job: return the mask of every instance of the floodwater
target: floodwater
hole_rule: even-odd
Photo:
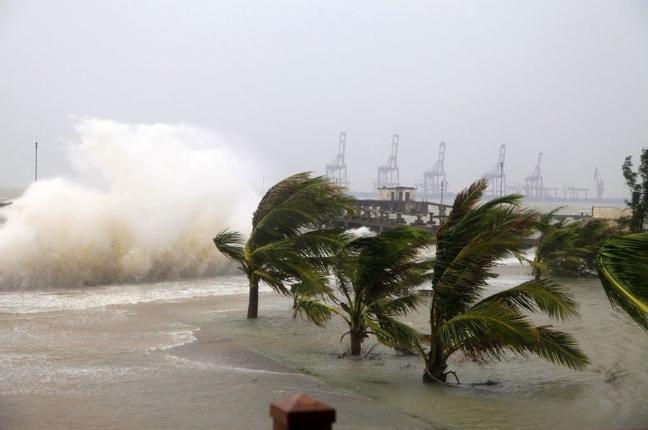
[[[379,346],[370,338],[364,347],[368,354],[364,360],[337,358],[340,335],[346,330],[337,319],[324,329],[290,318],[290,301],[271,293],[262,294],[259,320],[246,321],[245,279],[237,275],[194,281],[100,287],[73,290],[0,292],[0,429],[173,428],[271,429],[267,404],[296,392],[306,392],[338,408],[338,429],[560,429],[635,428],[648,427],[648,337],[623,314],[612,311],[597,279],[566,280],[580,303],[581,318],[558,325],[574,335],[593,363],[583,372],[564,369],[535,358],[512,358],[500,363],[476,364],[456,358],[451,364],[462,384],[457,387],[434,386],[421,383],[422,364],[419,358],[400,355]],[[493,291],[527,279],[526,268],[509,263],[490,287]],[[425,327],[425,311],[405,318],[413,325]],[[471,385],[491,381],[497,385]]]

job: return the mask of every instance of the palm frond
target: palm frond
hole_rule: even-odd
[[[597,269],[603,286],[609,300],[613,307],[620,307],[638,324],[648,331],[648,233],[637,233],[608,240],[601,248],[597,260]]]
[[[394,318],[383,315],[365,319],[366,324],[370,328],[380,342],[389,347],[401,350],[413,350],[419,343],[419,339],[421,335],[416,329]]]
[[[520,255],[523,247],[523,239],[531,234],[537,223],[538,213],[532,210],[520,208],[520,196],[513,195],[501,197],[479,205],[479,201],[485,188],[484,181],[478,181],[457,196],[448,221],[439,231],[437,243],[437,253],[434,267],[433,286],[434,293],[433,306],[437,315],[447,320],[465,311],[480,297],[488,279],[496,276],[492,270],[501,259],[509,255]]]
[[[566,333],[554,330],[548,326],[540,326],[535,329],[536,339],[530,348],[530,351],[536,354],[540,357],[552,363],[558,364],[576,370],[581,370],[589,364],[589,360],[585,354],[579,349],[577,344],[573,337]]]
[[[303,298],[299,296],[296,296],[294,307],[294,316],[299,315],[318,326],[322,327],[327,321],[331,319],[334,314],[339,314],[336,308],[319,300]]]
[[[289,274],[283,273],[273,269],[274,268],[268,268],[264,269],[258,269],[254,271],[252,275],[254,276],[264,283],[269,286],[274,290],[284,295],[290,295],[291,293],[288,287],[288,283],[291,278]]]
[[[422,300],[419,295],[412,293],[413,294],[408,294],[394,298],[386,298],[375,301],[368,306],[369,312],[379,315],[403,316],[411,311],[415,310]]]
[[[446,351],[462,350],[469,356],[477,356],[482,348],[485,353],[493,353],[490,351],[509,349],[519,352],[534,341],[533,327],[527,318],[518,312],[502,303],[487,303],[454,317],[443,325],[438,334],[440,340]]]
[[[240,233],[231,231],[226,229],[218,233],[213,239],[214,244],[219,251],[237,262],[242,263],[245,261],[244,244],[244,238]]]
[[[563,320],[578,315],[576,308],[576,303],[567,289],[554,281],[549,279],[527,281],[517,286],[489,296],[479,302],[474,306],[478,307],[490,304],[504,303],[515,308],[533,312],[541,311],[553,318]]]
[[[385,231],[378,235],[371,237],[362,237],[349,243],[349,252],[355,255],[354,269],[351,280],[356,294],[363,296],[364,300],[368,302],[392,295],[402,295],[414,286],[419,285],[426,280],[433,264],[429,260],[421,259],[421,252],[434,243],[434,238],[429,232],[410,226],[404,226]]]
[[[271,241],[289,238],[301,234],[303,228],[319,229],[324,222],[353,208],[353,198],[345,194],[342,189],[327,178],[322,176],[313,177],[308,173],[301,173],[287,178],[277,184],[268,191],[261,201],[253,218],[253,230],[250,237],[253,242],[261,245]]]

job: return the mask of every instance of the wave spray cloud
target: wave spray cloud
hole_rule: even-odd
[[[215,134],[186,125],[134,125],[94,119],[83,119],[75,125],[80,139],[69,146],[69,159],[76,173],[73,177],[41,180],[31,185],[22,196],[0,212],[5,221],[0,227],[0,288],[37,288],[93,285],[109,283],[204,277],[225,271],[229,266],[210,241],[215,233],[226,227],[248,232],[251,214],[259,196],[247,181],[254,168]]]

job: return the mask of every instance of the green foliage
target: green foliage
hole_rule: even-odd
[[[644,329],[648,331],[648,233],[637,233],[608,240],[601,249],[597,259],[597,267],[602,284],[613,308],[621,308],[638,324]]]
[[[565,319],[576,315],[576,303],[564,288],[547,279],[532,280],[484,298],[484,291],[488,280],[497,276],[493,271],[499,260],[509,255],[514,255],[521,259],[523,242],[541,223],[539,213],[521,207],[521,197],[513,194],[479,204],[487,183],[481,179],[457,195],[450,216],[438,233],[436,258],[432,283],[432,299],[430,307],[430,332],[421,338],[418,348],[425,361],[427,380],[445,381],[448,358],[457,351],[476,361],[501,360],[507,352],[522,355],[535,354],[549,361],[576,369],[582,369],[588,362],[587,357],[580,351],[571,337],[548,326],[535,326],[527,315],[534,312],[542,312],[555,319]]]
[[[555,213],[561,208],[558,208],[541,216],[537,227],[540,234],[537,241],[534,260],[530,262],[536,279],[546,276],[571,277],[576,276],[590,276],[596,274],[596,256],[603,243],[609,238],[617,234],[617,229],[609,226],[604,220],[571,221],[556,220]]]
[[[230,258],[238,262],[240,268],[247,276],[250,282],[251,290],[256,290],[259,282],[264,283],[280,293],[291,294],[291,284],[298,284],[313,291],[325,291],[327,287],[326,273],[332,262],[332,257],[338,254],[350,238],[341,230],[321,229],[331,218],[352,209],[353,199],[345,194],[342,189],[324,177],[313,177],[308,173],[299,173],[281,181],[268,190],[255,211],[252,222],[252,231],[245,244],[242,235],[225,230],[217,234],[213,240],[218,250]],[[251,317],[256,317],[256,308],[247,314]]]
[[[381,343],[400,349],[409,349],[417,343],[418,333],[413,328],[395,319],[416,308],[419,298],[412,289],[429,279],[432,262],[422,258],[421,252],[433,244],[433,237],[428,231],[408,226],[403,226],[385,231],[378,235],[361,237],[349,242],[343,252],[339,254],[334,270],[336,290],[326,294],[300,287],[296,295],[295,312],[302,315],[317,325],[321,325],[334,314],[340,315],[347,323],[351,332],[358,333],[361,340],[373,333]]]
[[[629,218],[623,220],[632,232],[642,232],[648,218],[648,148],[643,148],[640,158],[640,164],[637,172],[633,171],[633,165],[631,156],[626,157],[622,166],[622,171],[628,188],[631,193],[631,199],[626,201],[626,203],[632,212]]]

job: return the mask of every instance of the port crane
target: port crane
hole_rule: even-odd
[[[525,192],[526,196],[530,198],[541,199],[545,197],[545,192],[543,178],[541,171],[541,167],[543,154],[544,153],[540,152],[537,159],[537,163],[532,173],[525,178]]]
[[[424,199],[426,202],[430,198],[439,197],[447,187],[446,174],[444,166],[445,158],[446,146],[445,142],[440,142],[437,160],[432,168],[424,172],[424,181],[423,185],[424,193]]]
[[[605,190],[605,185],[601,175],[600,174],[598,167],[596,167],[594,171],[594,180],[596,184],[596,188],[597,196],[598,200],[601,200],[603,196],[604,188]]]
[[[483,178],[488,182],[488,194],[492,196],[502,196],[506,187],[506,177],[504,171],[504,167],[506,151],[506,145],[502,144],[499,149],[498,160],[497,164],[495,165],[493,169],[483,175]]]
[[[394,133],[392,140],[391,153],[386,163],[382,166],[378,167],[377,176],[376,188],[400,186],[400,182],[398,162],[398,157],[399,135]]]
[[[347,137],[346,132],[341,132],[339,136],[338,149],[338,153],[332,162],[326,165],[326,176],[337,185],[345,189],[348,189],[347,167],[345,161],[345,155],[346,141]]]

